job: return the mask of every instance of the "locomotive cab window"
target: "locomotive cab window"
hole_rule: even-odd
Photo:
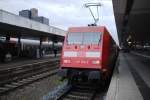
[[[80,33],[69,33],[67,38],[68,44],[82,44],[82,34]]]
[[[92,32],[89,32],[85,33],[69,33],[67,39],[68,44],[83,44],[81,45],[85,44],[83,45],[88,44],[99,44],[101,36],[101,33],[96,32],[98,33],[96,33]]]
[[[100,33],[92,33],[88,32],[90,33],[83,33],[83,44],[98,44],[100,41]]]

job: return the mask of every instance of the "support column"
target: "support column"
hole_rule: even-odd
[[[10,49],[9,51],[9,47],[5,46],[7,47],[3,49],[3,58],[2,58],[4,62],[8,62],[12,60],[12,55]],[[6,36],[6,42],[5,40],[7,46],[7,42],[8,44],[10,41],[10,35],[8,33]]]
[[[18,38],[18,52],[17,56],[19,57],[21,54],[21,49],[22,51],[21,44],[21,35],[19,35]]]
[[[10,40],[10,35],[6,35],[6,42],[9,42]]]
[[[41,59],[43,55],[42,54],[42,42],[43,38],[41,37],[40,36],[40,40],[39,51],[39,55]]]
[[[57,46],[55,44],[57,43],[56,39],[55,42],[53,39],[52,43],[53,53],[54,53],[54,57],[58,56],[57,55],[58,49],[57,51]]]

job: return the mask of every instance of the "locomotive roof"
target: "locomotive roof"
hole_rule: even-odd
[[[107,28],[104,26],[88,26],[84,27],[70,27],[68,30],[68,32],[101,32],[105,30]]]

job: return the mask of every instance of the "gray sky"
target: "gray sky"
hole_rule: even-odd
[[[99,25],[103,25],[107,26],[108,29],[112,36],[118,44],[118,39],[115,22],[113,12],[112,1],[110,0],[0,0],[0,9],[1,9],[17,14],[20,10],[34,8],[38,8],[39,14],[39,16],[44,16],[48,18],[49,18],[50,25],[58,27],[67,31],[68,27],[75,26],[88,26],[86,25],[93,22],[93,19],[88,9],[83,6],[83,4],[91,2],[100,2],[102,5],[102,7],[100,7],[100,12],[99,10],[100,16],[100,20],[98,23]],[[94,8],[91,10],[96,11]],[[97,14],[95,13],[94,13],[95,15]]]

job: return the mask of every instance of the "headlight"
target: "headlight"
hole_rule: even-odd
[[[69,60],[65,60],[62,62],[66,63],[70,63],[72,61]]]
[[[94,60],[96,61],[92,61],[92,64],[100,64],[100,61],[98,60]]]

